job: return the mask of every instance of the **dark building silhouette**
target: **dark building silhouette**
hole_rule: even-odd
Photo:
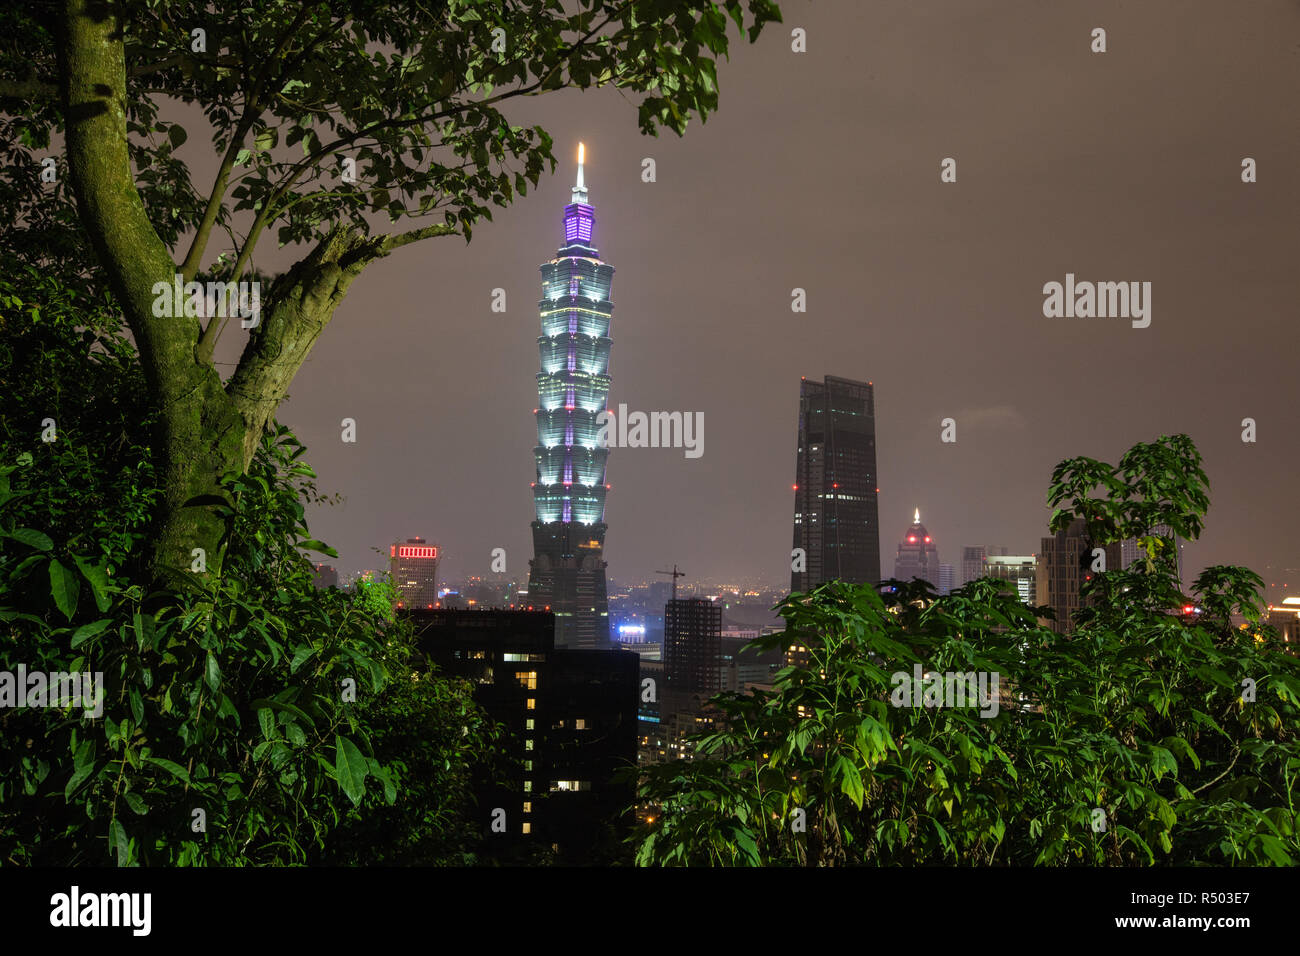
[[[418,607],[433,609],[438,603],[437,573],[439,558],[439,549],[420,537],[414,537],[390,546],[390,579],[398,593],[399,607],[408,608]]]
[[[665,608],[664,664],[666,691],[713,694],[720,690],[722,608],[719,603],[703,598],[683,598],[669,601]]]
[[[801,380],[795,491],[793,548],[803,551],[792,556],[791,590],[806,591],[833,578],[852,583],[880,583],[880,555],[873,385],[827,375],[823,383]]]
[[[601,862],[616,853],[632,817],[624,812],[634,801],[633,787],[613,780],[616,771],[636,763],[638,736],[638,657],[623,650],[566,649],[554,647],[554,614],[538,611],[417,609],[407,612],[417,625],[420,649],[443,671],[464,677],[476,685],[475,699],[509,731],[504,745],[513,764],[506,779],[481,780],[476,790],[487,850],[507,859],[533,846],[551,846],[565,863]],[[493,832],[493,810],[504,808],[506,833]]]
[[[319,589],[326,589],[339,586],[339,578],[337,570],[334,566],[319,563],[314,565],[313,576],[314,582],[314,586]]]
[[[937,547],[925,526],[920,523],[919,509],[917,509],[912,523],[906,531],[898,547],[893,576],[903,582],[910,582],[916,577],[927,581],[937,589],[940,584],[940,571],[941,567]]]
[[[1079,590],[1092,574],[1094,545],[1086,534],[1086,526],[1083,518],[1075,518],[1067,528],[1050,537],[1042,537],[1036,572],[1036,602],[1051,607],[1056,615],[1055,621],[1043,621],[1052,630],[1064,635],[1072,634],[1075,629],[1074,614],[1083,608],[1084,603]],[[1103,546],[1106,570],[1121,570],[1121,544],[1117,542]]]
[[[607,450],[599,439],[601,428],[598,418],[604,410],[611,380],[609,376],[612,267],[602,262],[593,243],[594,214],[584,182],[581,144],[576,184],[564,213],[564,243],[553,259],[542,265],[543,297],[539,303],[542,335],[538,338],[541,368],[537,375],[539,406],[535,411],[538,443],[534,450],[536,478],[533,484],[535,519],[531,524],[534,547],[528,586],[528,602],[535,607],[549,607],[556,616],[556,646],[606,648],[610,642],[604,548]]]

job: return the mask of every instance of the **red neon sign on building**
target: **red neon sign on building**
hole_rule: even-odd
[[[397,548],[397,557],[403,558],[437,559],[437,548],[430,546],[401,546]]]

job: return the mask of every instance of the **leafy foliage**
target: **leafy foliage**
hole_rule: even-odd
[[[1199,455],[1186,435],[1135,446],[1114,466],[1086,458],[1063,462],[1052,478],[1053,530],[1083,516],[1099,544],[1137,536],[1147,555],[1128,570],[1097,574],[1085,587],[1089,603],[1072,638],[1040,626],[1037,613],[987,578],[940,598],[923,582],[883,589],[832,582],[806,594],[793,594],[779,606],[788,631],[753,642],[759,649],[807,647],[807,657],[779,671],[772,690],[714,698],[726,720],[723,730],[698,738],[696,758],[648,769],[640,798],[661,808],[637,849],[640,864],[811,865],[855,864],[1086,865],[1293,864],[1300,855],[1297,827],[1300,763],[1300,662],[1283,652],[1274,630],[1259,624],[1261,579],[1246,569],[1214,566],[1198,577],[1194,590],[1199,613],[1183,615],[1172,539],[1151,532],[1158,524],[1195,538],[1208,501]],[[911,677],[914,665],[943,674],[998,674],[999,708],[896,706],[897,673]]]
[[[24,362],[22,405],[38,422],[6,417],[0,464],[0,672],[102,673],[102,716],[86,717],[84,706],[0,708],[0,861],[23,864],[284,864],[327,858],[463,862],[473,850],[465,782],[497,732],[470,699],[468,686],[433,675],[412,679],[410,629],[392,619],[393,591],[383,582],[358,595],[315,590],[306,550],[334,553],[307,535],[303,503],[318,499],[300,445],[282,425],[266,436],[247,474],[227,476],[218,510],[225,522],[227,560],[219,574],[197,567],[186,587],[150,592],[144,584],[150,504],[157,493],[131,349],[114,328],[82,329],[55,284],[27,276],[24,281],[51,294],[36,299],[0,280],[0,316],[9,353]],[[58,423],[56,440],[42,442],[39,421],[47,409]],[[402,813],[411,827],[396,837],[379,825]],[[409,756],[402,749],[415,732],[425,736]]]

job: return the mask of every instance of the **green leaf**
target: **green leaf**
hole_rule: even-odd
[[[125,801],[132,811],[139,815],[146,815],[148,811],[147,806],[142,798],[136,792],[127,791],[122,795]]]
[[[354,805],[359,805],[365,793],[365,782],[367,767],[365,759],[355,744],[340,735],[336,735],[335,775],[340,787]]]
[[[204,678],[205,682],[210,689],[215,692],[219,689],[221,681],[221,671],[215,656],[210,649],[207,653]]]
[[[331,557],[338,557],[338,552],[329,546],[317,540],[310,539],[298,542],[298,547],[303,550],[315,551]]]
[[[130,858],[129,841],[125,829],[119,819],[114,819],[110,825],[110,849],[115,848],[117,855],[117,866],[129,866]]]
[[[135,613],[133,620],[133,624],[137,639],[139,649],[143,650],[147,643],[151,643],[155,633],[155,618],[150,614]]]
[[[74,793],[77,791],[81,784],[95,772],[95,763],[92,761],[85,764],[78,766],[65,788],[65,801],[70,802]]]
[[[84,577],[90,585],[97,608],[102,613],[107,611],[110,605],[108,576],[104,567],[92,564],[78,556],[74,556],[73,560]]]
[[[260,727],[265,738],[269,741],[275,737],[276,723],[274,712],[269,708],[261,708],[256,711]]]
[[[70,646],[73,650],[90,638],[102,632],[112,623],[111,619],[102,619],[79,627],[74,634],[71,640]]]
[[[309,645],[300,645],[295,651],[290,666],[290,672],[295,673],[302,665],[314,653],[314,649]]]
[[[49,574],[51,589],[51,594],[58,610],[70,621],[75,613],[78,601],[79,591],[79,585],[76,576],[56,559],[51,559],[49,567]]]
[[[170,760],[150,756],[143,758],[148,762],[156,765],[168,771],[176,778],[187,784],[191,783],[190,775],[184,767]]]
[[[20,528],[4,533],[4,535],[25,544],[43,551],[50,551],[53,547],[53,542],[48,536],[38,530],[27,528]]]

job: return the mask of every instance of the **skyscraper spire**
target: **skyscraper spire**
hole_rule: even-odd
[[[914,516],[914,523],[920,524],[919,508],[916,508]]]
[[[578,153],[578,162],[576,183],[572,191],[572,197],[571,202],[576,203],[588,203],[588,192],[585,185],[584,176],[585,146],[580,141]]]

